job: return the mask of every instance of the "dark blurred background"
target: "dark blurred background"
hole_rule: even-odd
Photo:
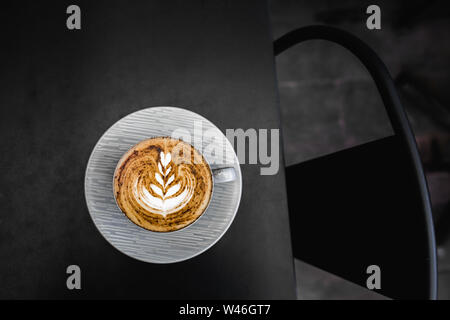
[[[414,132],[421,156],[431,196],[438,248],[439,299],[450,299],[450,90],[448,86],[450,79],[450,5],[445,1],[383,1],[371,2],[351,0],[331,1],[273,0],[269,2],[274,40],[295,28],[315,24],[324,24],[339,27],[356,35],[368,43],[380,56],[387,66],[394,79]],[[358,60],[343,48],[325,41],[310,41],[289,50],[276,59],[286,163],[290,165],[392,135],[392,130],[375,86],[368,73]],[[383,297],[297,260],[296,273],[299,299],[378,299]],[[369,30],[366,26],[366,7],[376,3],[381,9],[381,30]]]

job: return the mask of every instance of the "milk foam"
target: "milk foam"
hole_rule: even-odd
[[[152,213],[160,215],[164,217],[181,209],[189,203],[194,193],[196,181],[195,177],[188,171],[183,172],[181,181],[174,183],[176,169],[178,169],[172,161],[170,152],[165,154],[161,151],[158,166],[159,172],[155,173],[156,184],[150,184],[150,190],[142,183],[140,183],[140,177],[137,177],[133,184],[132,192],[135,199],[140,206]]]

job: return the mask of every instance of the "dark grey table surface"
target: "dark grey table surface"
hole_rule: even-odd
[[[65,1],[18,2],[4,5],[2,10],[3,38],[0,106],[2,110],[1,124],[0,237],[0,298],[295,298],[295,283],[288,220],[284,170],[273,176],[260,176],[260,165],[242,165],[243,179],[243,196],[238,213],[230,229],[214,247],[197,257],[185,262],[167,265],[146,264],[123,255],[106,242],[92,223],[84,200],[84,174],[89,155],[96,142],[107,128],[127,114],[149,106],[168,105],[184,107],[199,113],[213,122],[223,131],[227,128],[279,128],[279,116],[270,29],[266,2],[258,1],[103,1],[77,2],[82,11],[82,28],[79,32],[66,30],[66,7],[72,3]],[[80,265],[82,272],[82,289],[69,291],[66,287],[66,267],[72,264]]]

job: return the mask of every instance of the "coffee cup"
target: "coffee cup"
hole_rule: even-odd
[[[125,153],[117,164],[114,176],[114,194],[116,202],[121,211],[135,224],[150,231],[159,232],[170,232],[179,230],[188,226],[196,221],[207,209],[213,193],[214,184],[229,182],[236,179],[236,173],[233,167],[218,168],[212,169],[203,155],[190,144],[178,139],[167,137],[154,137],[138,143]]]

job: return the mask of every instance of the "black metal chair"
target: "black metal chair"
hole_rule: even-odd
[[[342,30],[325,26],[309,26],[292,31],[274,42],[274,54],[278,55],[291,47],[307,40],[320,39],[337,43],[351,51],[366,67],[376,83],[394,131],[394,135],[316,159],[287,167],[286,172],[292,243],[295,257],[299,259],[365,287],[368,276],[366,272],[367,266],[376,265],[381,268],[381,289],[375,291],[389,297],[399,299],[436,299],[437,291],[436,252],[430,201],[425,178],[414,138],[406,116],[387,68],[371,48],[354,36]]]

